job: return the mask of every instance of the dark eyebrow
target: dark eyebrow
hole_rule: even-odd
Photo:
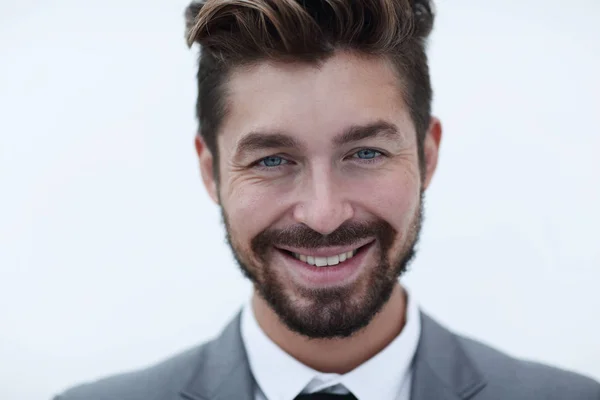
[[[238,142],[235,154],[240,156],[245,153],[268,149],[295,148],[302,148],[301,143],[291,136],[284,133],[278,132],[255,131],[246,135]],[[399,133],[397,128],[394,124],[384,121],[378,121],[365,125],[353,125],[349,127],[341,134],[333,139],[333,145],[340,146],[348,143],[381,136],[386,136],[392,138],[399,138]]]
[[[251,132],[244,137],[237,145],[236,153],[239,155],[248,152],[267,149],[288,148],[297,148],[301,145],[292,137],[282,133],[276,132],[271,133],[267,132]]]
[[[396,125],[385,121],[378,121],[365,125],[353,125],[340,135],[333,139],[336,146],[340,146],[348,143],[381,136],[392,138],[398,138],[400,135]]]

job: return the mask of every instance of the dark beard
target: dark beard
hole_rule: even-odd
[[[255,257],[251,258],[239,251],[231,235],[227,217],[222,209],[222,215],[227,233],[227,240],[244,275],[252,281],[258,293],[276,313],[284,324],[291,330],[309,338],[338,338],[348,337],[367,326],[388,301],[400,276],[406,272],[415,255],[423,218],[423,193],[420,204],[401,249],[391,262],[387,256],[398,235],[390,224],[382,220],[365,223],[346,222],[329,235],[322,235],[303,225],[299,225],[286,229],[272,229],[263,231],[251,240],[251,249]],[[295,291],[305,299],[311,299],[311,305],[301,307],[294,303],[285,292],[286,288],[273,268],[265,268],[274,246],[286,246],[305,248],[348,245],[365,238],[375,238],[379,257],[378,264],[368,273],[366,285],[367,293],[357,298],[357,288],[365,283],[360,280],[349,286],[332,288],[314,289],[296,287]],[[260,260],[259,264],[246,261],[254,258]]]

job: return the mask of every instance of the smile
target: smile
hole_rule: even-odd
[[[359,245],[349,249],[341,249],[342,251],[334,249],[315,249],[300,251],[294,251],[291,249],[286,249],[278,248],[298,260],[312,266],[320,267],[333,266],[341,264],[351,259],[360,251],[365,247],[372,242]]]
[[[307,263],[307,264],[320,267],[336,265],[345,261],[352,258],[356,254],[357,250],[352,250],[336,255],[327,257],[323,257],[313,256],[296,253],[291,253],[295,258]]]

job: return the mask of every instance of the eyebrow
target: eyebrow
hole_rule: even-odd
[[[272,132],[264,131],[254,131],[244,136],[237,145],[236,154],[240,155],[251,152],[268,149],[293,148],[303,148],[304,146],[297,140],[291,136],[285,133],[276,131]],[[364,125],[353,125],[349,127],[342,133],[333,139],[333,145],[340,146],[366,139],[380,137],[385,137],[395,139],[400,137],[399,131],[395,124],[381,120]]]
[[[351,126],[333,140],[334,145],[338,146],[370,138],[383,137],[394,139],[400,137],[400,135],[396,125],[385,121],[378,121],[365,125],[355,125]]]
[[[297,140],[286,134],[279,132],[252,132],[248,134],[238,143],[236,153],[239,154],[267,149],[286,148],[300,148],[301,146]]]

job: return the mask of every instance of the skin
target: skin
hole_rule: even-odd
[[[255,269],[260,279],[260,268],[272,268],[285,290],[299,308],[314,306],[312,298],[298,291],[299,282],[276,261],[263,266],[253,255],[250,247],[251,239],[267,228],[281,229],[302,224],[323,235],[333,232],[345,222],[380,219],[389,223],[399,234],[388,255],[394,261],[406,248],[407,238],[419,207],[421,192],[428,188],[436,168],[441,137],[441,123],[433,117],[425,139],[425,175],[420,174],[415,129],[401,92],[401,80],[387,59],[361,56],[340,51],[319,67],[303,65],[266,62],[234,71],[228,85],[228,112],[218,138],[220,182],[215,181],[212,168],[213,156],[199,134],[195,140],[203,181],[210,196],[227,213],[230,235],[235,242],[236,252]],[[346,373],[378,353],[402,331],[405,319],[405,293],[398,282],[389,300],[364,329],[346,338],[310,339],[289,329],[255,289],[251,304],[259,324],[266,334],[285,351],[304,364],[323,372]],[[340,145],[334,141],[349,125],[365,125],[376,121],[384,121],[397,127],[397,135],[379,135]],[[250,151],[238,151],[243,138],[256,131],[265,132],[282,132],[299,143],[299,147],[256,148]],[[359,305],[367,290],[365,277],[376,260],[370,253],[351,293],[352,299]],[[275,155],[268,165],[262,159]]]

